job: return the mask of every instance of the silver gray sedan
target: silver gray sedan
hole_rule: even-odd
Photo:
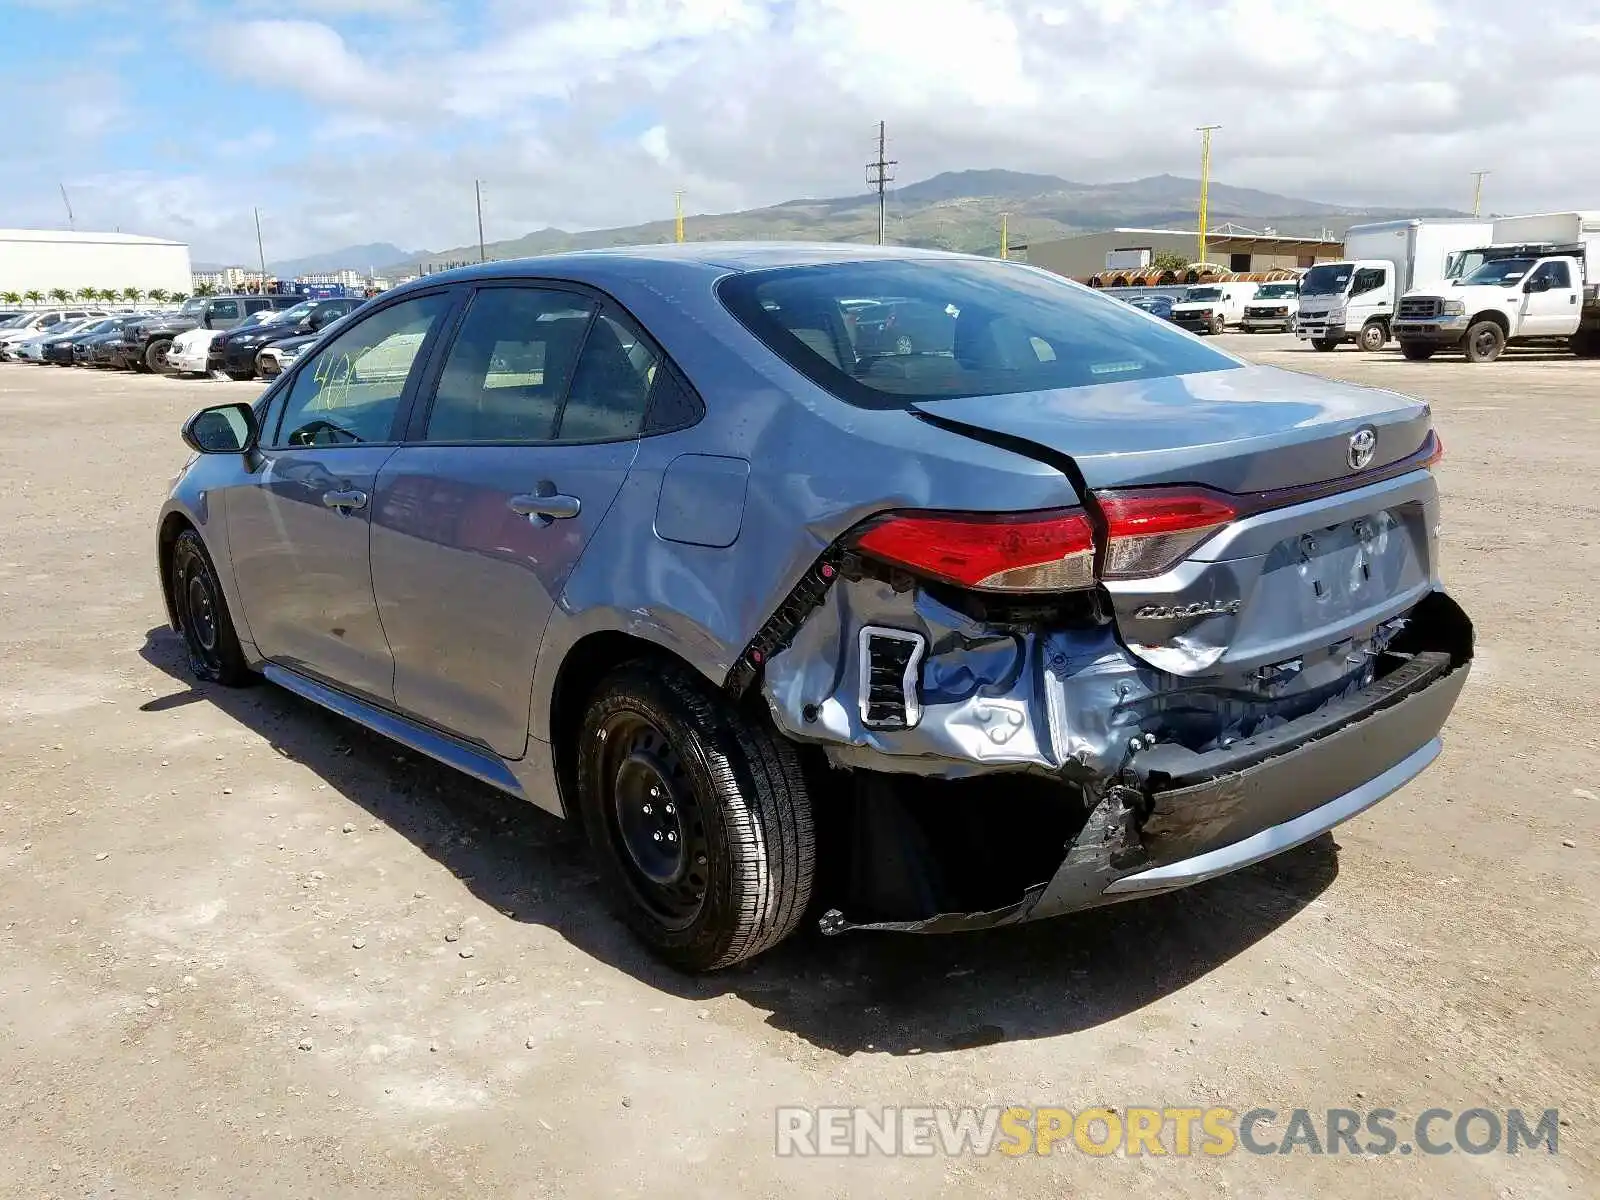
[[[1406,784],[1431,762],[1472,660],[1472,624],[1438,584],[1436,464],[1442,449],[1422,402],[1246,363],[1154,317],[1036,268],[961,255],[856,246],[688,244],[502,262],[426,277],[384,294],[305,352],[255,403],[205,408],[183,428],[193,451],[159,515],[157,555],[170,618],[200,679],[233,686],[261,677],[560,816],[580,819],[623,917],[654,952],[688,971],[720,968],[772,947],[808,918],[830,934],[856,928],[938,931],[1003,925],[1170,890],[1240,868],[1313,838]],[[918,318],[915,338],[894,336],[905,313]]]

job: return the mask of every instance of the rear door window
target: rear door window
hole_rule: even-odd
[[[239,318],[240,314],[239,302],[232,300],[223,300],[213,302],[207,315],[214,320],[234,320]]]
[[[1039,269],[1003,262],[929,257],[768,269],[730,276],[718,286],[721,301],[764,344],[787,363],[842,400],[865,407],[898,408],[920,401],[1076,387],[1235,368],[1244,364],[1168,326],[1155,323],[1121,303]]]

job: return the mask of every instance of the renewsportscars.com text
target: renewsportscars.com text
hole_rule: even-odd
[[[1304,1108],[1145,1107],[1068,1109],[1052,1107],[994,1106],[985,1108],[913,1107],[781,1107],[775,1111],[775,1152],[780,1156],[1046,1155],[1061,1152],[1094,1155],[1227,1156],[1241,1151],[1261,1155],[1408,1155],[1558,1153],[1559,1110],[1426,1109],[1411,1117],[1392,1109]]]

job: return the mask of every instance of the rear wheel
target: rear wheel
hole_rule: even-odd
[[[1367,352],[1375,352],[1380,351],[1388,340],[1388,332],[1380,321],[1370,321],[1363,326],[1358,338],[1358,344],[1360,349]]]
[[[815,841],[811,807],[795,748],[756,718],[746,718],[685,667],[638,661],[621,666],[601,681],[586,710],[578,747],[577,796],[586,832],[600,868],[627,924],[656,955],[682,970],[705,971],[722,968],[771,948],[795,930],[810,901],[815,865]]]
[[[191,670],[197,678],[233,687],[242,686],[255,679],[247,665],[210,557],[199,534],[192,529],[187,529],[178,535],[171,554],[168,584],[180,632],[185,642]]]
[[[254,371],[232,369],[225,373],[233,380],[243,382],[247,382],[254,378]]]
[[[1312,344],[1317,351],[1328,352],[1334,351],[1339,344],[1339,339],[1333,338],[1316,338],[1311,340]]]
[[[1465,340],[1465,353],[1468,361],[1476,363],[1492,362],[1499,357],[1506,344],[1506,334],[1497,321],[1483,320],[1474,324],[1468,329]]]
[[[1399,346],[1405,359],[1417,361],[1430,359],[1436,353],[1437,347],[1427,343],[1402,341]]]
[[[146,347],[143,357],[143,363],[146,370],[156,373],[164,373],[170,370],[169,357],[171,346],[171,339],[159,339],[153,341]]]
[[[1570,339],[1570,348],[1576,356],[1584,358],[1593,358],[1600,357],[1600,330],[1587,330],[1581,332]]]

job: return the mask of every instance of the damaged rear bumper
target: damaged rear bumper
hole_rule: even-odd
[[[933,933],[1008,925],[1177,889],[1246,867],[1312,839],[1377,803],[1421,773],[1441,752],[1440,732],[1470,672],[1467,654],[1417,653],[1404,665],[1361,690],[1267,732],[1203,754],[1165,745],[1137,754],[1119,783],[1107,789],[1049,881],[1029,888],[1018,902],[985,912],[937,914],[922,920],[857,922],[832,909],[820,921],[826,934],[859,928]]]

